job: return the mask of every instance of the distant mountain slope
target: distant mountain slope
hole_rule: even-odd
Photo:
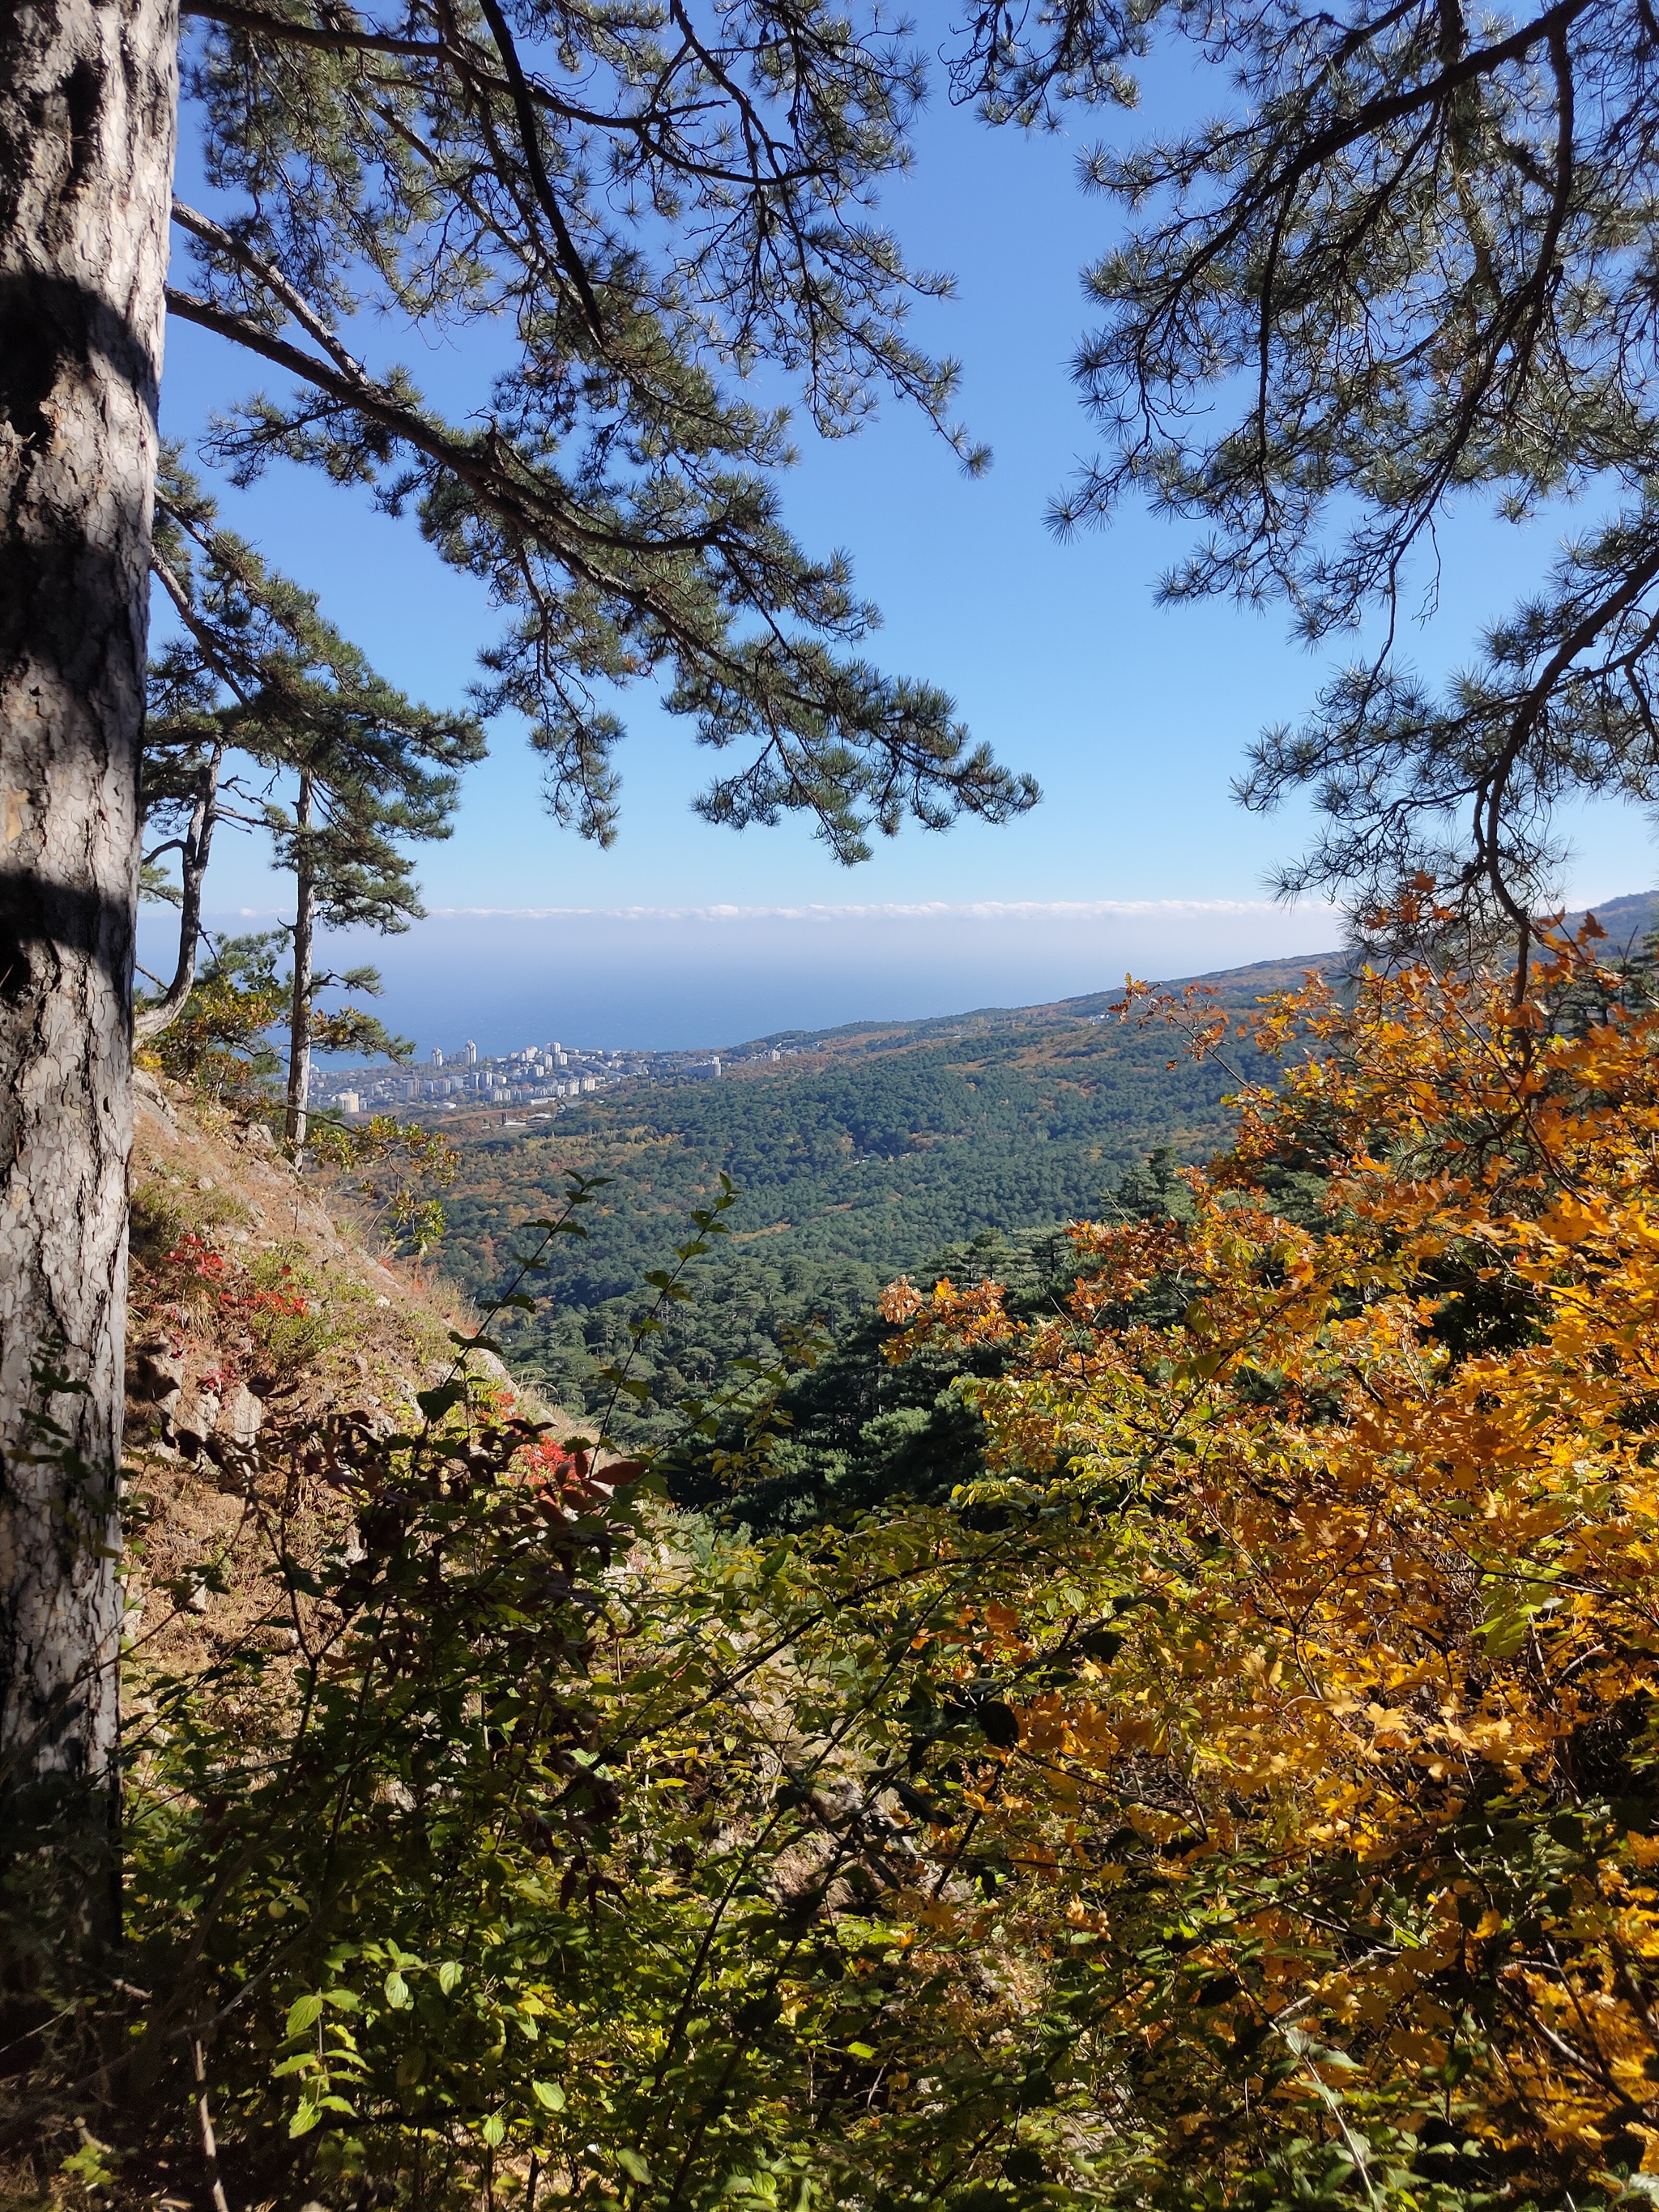
[[[655,1086],[631,1084],[563,1114],[548,1133],[461,1132],[466,1165],[452,1203],[452,1254],[475,1247],[484,1277],[498,1265],[504,1230],[541,1213],[566,1168],[616,1177],[585,1244],[571,1246],[560,1267],[564,1294],[585,1304],[630,1288],[678,1236],[677,1224],[729,1173],[744,1194],[733,1218],[738,1237],[781,1239],[779,1249],[891,1268],[913,1264],[939,1243],[978,1227],[1048,1222],[1095,1206],[1115,1176],[1161,1143],[1195,1157],[1220,1141],[1226,1122],[1218,1101],[1232,1082],[1219,1068],[1194,1066],[1168,1035],[1088,1016],[949,1036],[837,1039],[832,1047],[743,1071],[744,1079]]]
[[[796,1053],[819,1052],[832,1055],[892,1050],[915,1045],[981,1039],[1013,1030],[1028,1031],[1104,1018],[1122,1000],[1122,982],[1110,988],[1065,1000],[1017,1007],[988,1007],[910,1021],[856,1022],[820,1030],[783,1030],[723,1049],[740,1068],[750,1057],[775,1048]],[[1244,1006],[1273,992],[1297,985],[1310,972],[1328,974],[1342,968],[1346,956],[1337,951],[1291,959],[1266,961],[1197,976],[1175,979],[1159,988],[1181,989],[1195,981],[1213,988],[1221,1004]]]
[[[909,1022],[857,1022],[824,1030],[778,1031],[728,1048],[734,1060],[775,1048],[833,1053],[875,1049],[951,1038],[975,1037],[1009,1028],[1033,1029],[1105,1014],[1122,998],[1120,983],[1111,988],[1064,1000],[1012,1008],[988,1007]],[[1222,1005],[1248,1006],[1263,996],[1298,985],[1310,972],[1328,975],[1341,971],[1350,956],[1339,950],[1262,961],[1170,981],[1162,987],[1178,990],[1196,982],[1211,988]],[[1610,898],[1592,909],[1615,950],[1631,950],[1659,926],[1659,890]],[[1568,914],[1565,927],[1575,932],[1583,924],[1587,909]]]
[[[1600,903],[1591,909],[1607,934],[1612,949],[1620,951],[1634,951],[1644,938],[1659,927],[1659,891],[1649,891],[1617,897]],[[1576,931],[1585,918],[1583,910],[1568,915],[1567,927]]]
[[[1229,1124],[1221,1100],[1237,1083],[1218,1066],[1194,1066],[1168,1033],[1113,1018],[1121,988],[1036,1006],[778,1034],[736,1048],[727,1080],[654,1085],[632,1082],[529,1129],[461,1124],[462,1171],[451,1197],[443,1266],[470,1293],[484,1297],[505,1279],[526,1222],[549,1214],[569,1170],[611,1177],[581,1241],[563,1240],[540,1285],[549,1303],[505,1327],[517,1370],[574,1408],[594,1391],[594,1367],[613,1353],[647,1270],[661,1265],[726,1172],[739,1188],[731,1239],[700,1269],[700,1303],[655,1343],[652,1365],[665,1395],[708,1381],[716,1352],[770,1354],[781,1324],[817,1316],[836,1326],[865,1306],[884,1279],[924,1268],[946,1246],[988,1231],[1030,1231],[1102,1210],[1120,1178],[1159,1146],[1194,1160],[1221,1148]],[[1344,962],[1333,952],[1225,969],[1203,978],[1224,1005],[1240,1007]],[[1618,943],[1653,926],[1654,899],[1610,901],[1604,924]],[[1248,1079],[1270,1079],[1272,1066],[1242,1047],[1233,1063]]]
[[[1043,1011],[1036,1021],[929,1026],[921,1037],[896,1025],[839,1036],[829,1046],[741,1071],[741,1079],[623,1086],[562,1115],[549,1132],[461,1131],[462,1173],[447,1203],[453,1229],[441,1249],[446,1270],[481,1297],[506,1276],[526,1222],[549,1214],[568,1170],[611,1177],[581,1242],[562,1241],[542,1283],[551,1305],[507,1323],[509,1363],[576,1407],[596,1363],[615,1352],[622,1312],[636,1303],[645,1271],[662,1265],[724,1170],[739,1188],[731,1238],[699,1271],[701,1304],[653,1348],[665,1395],[709,1379],[717,1355],[770,1354],[781,1324],[817,1317],[836,1327],[867,1306],[883,1280],[925,1266],[945,1244],[988,1229],[1029,1229],[1099,1212],[1120,1176],[1161,1145],[1196,1158],[1218,1149],[1227,1128],[1220,1099],[1234,1081],[1217,1066],[1193,1065],[1170,1036],[1087,1014],[1057,1019]]]

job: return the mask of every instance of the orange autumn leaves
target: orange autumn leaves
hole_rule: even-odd
[[[1517,1009],[1508,979],[1443,976],[1426,965],[1364,979],[1348,1006],[1317,982],[1267,1007],[1257,1034],[1287,1062],[1280,1087],[1243,1093],[1234,1152],[1190,1182],[1191,1218],[1077,1227],[1078,1284],[1067,1313],[1017,1325],[994,1285],[888,1292],[896,1358],[927,1340],[1005,1345],[1001,1376],[963,1385],[988,1422],[994,1478],[971,1502],[980,1510],[1071,1512],[1090,1658],[1070,1683],[1026,1700],[1008,1778],[1010,1839],[1094,1868],[1072,1906],[1122,1930],[1164,1888],[1204,1932],[1199,1954],[1221,1997],[1205,2017],[1206,2062],[1255,2050],[1262,2033],[1302,2057],[1279,2094],[1335,2112],[1320,2049],[1340,2065],[1344,2110],[1384,2112],[1409,2130],[1440,2111],[1495,2154],[1579,2186],[1620,2161],[1659,2168],[1659,1919],[1648,1726],[1659,1657],[1659,1016],[1629,1007],[1586,945],[1564,949]],[[1129,1972],[1121,1985],[1141,2044],[1174,2068],[1198,2033]],[[1157,1838],[1133,1902],[1103,1843],[1109,1830]],[[1287,1221],[1273,1198],[1285,1170],[1324,1178],[1322,1213]]]

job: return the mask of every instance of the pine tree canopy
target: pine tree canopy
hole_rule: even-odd
[[[486,581],[508,622],[486,655],[480,706],[528,719],[556,815],[605,841],[616,816],[614,684],[653,673],[703,741],[731,755],[700,801],[708,817],[739,824],[804,809],[844,860],[910,814],[937,826],[963,809],[1001,819],[1036,796],[968,740],[941,693],[878,673],[859,650],[872,620],[840,558],[810,559],[780,524],[774,477],[789,453],[784,414],[739,389],[763,362],[793,377],[821,433],[854,428],[885,388],[919,405],[975,464],[950,410],[955,373],[906,337],[906,307],[948,280],[910,270],[869,209],[881,180],[905,167],[924,67],[899,26],[802,4],[564,6],[422,0],[380,11],[190,0],[186,89],[198,103],[217,219],[180,208],[198,271],[170,295],[173,311],[238,343],[295,381],[221,420],[213,450],[243,480],[282,454],[413,510],[443,557]],[[1078,382],[1109,442],[1055,507],[1061,529],[1107,516],[1127,493],[1202,526],[1163,595],[1285,601],[1308,641],[1361,633],[1304,725],[1264,732],[1240,792],[1256,808],[1311,786],[1326,829],[1284,884],[1378,899],[1423,867],[1516,923],[1549,886],[1554,805],[1570,793],[1659,797],[1659,738],[1650,706],[1659,589],[1654,387],[1655,19],[1647,0],[1568,0],[1529,15],[1466,17],[1459,0],[1325,9],[1277,0],[1236,12],[1178,0],[992,1],[952,33],[951,86],[994,120],[1056,126],[1070,104],[1133,103],[1135,68],[1161,35],[1192,44],[1234,94],[1212,121],[1085,159],[1085,181],[1125,209],[1126,228],[1088,276],[1104,317],[1078,353]],[[1400,619],[1434,596],[1438,526],[1474,502],[1522,522],[1584,494],[1595,506],[1524,601],[1442,686],[1410,666]],[[466,422],[443,420],[401,370],[360,363],[347,337],[371,308],[449,327],[491,322],[513,332],[507,363]]]
[[[482,757],[484,739],[475,719],[422,708],[387,683],[320,613],[314,596],[270,568],[253,547],[218,524],[216,505],[169,450],[158,482],[154,568],[179,617],[182,633],[157,656],[149,672],[145,739],[144,798],[147,815],[189,805],[198,756],[217,746],[273,775],[308,773],[320,787],[327,818],[346,836],[429,840],[448,836],[461,768]]]
[[[1055,509],[1061,529],[1106,515],[1130,492],[1203,527],[1196,549],[1162,583],[1167,600],[1221,593],[1285,603],[1310,642],[1370,626],[1304,725],[1264,733],[1240,794],[1257,809],[1310,785],[1327,827],[1285,887],[1344,889],[1364,903],[1424,867],[1516,925],[1550,881],[1552,807],[1567,793],[1601,793],[1649,804],[1659,794],[1659,736],[1651,706],[1659,630],[1655,204],[1659,173],[1659,25],[1648,0],[1567,0],[1533,13],[1466,15],[1459,0],[1395,0],[1325,8],[1279,0],[1230,9],[1189,0],[1066,0],[1037,11],[994,3],[976,11],[955,80],[995,118],[1053,125],[1066,102],[1131,99],[1130,69],[1158,30],[1186,37],[1236,91],[1231,108],[1187,132],[1089,156],[1086,180],[1127,211],[1126,234],[1088,274],[1104,317],[1077,356],[1077,381],[1109,442]],[[1484,634],[1468,667],[1440,689],[1413,672],[1397,642],[1398,618],[1435,592],[1437,526],[1478,500],[1517,523],[1583,493],[1603,510],[1566,544],[1527,601]]]
[[[476,720],[420,707],[385,681],[320,613],[314,596],[270,568],[254,548],[218,524],[216,506],[169,447],[160,467],[151,568],[179,617],[179,633],[150,663],[142,781],[144,827],[161,838],[143,857],[146,893],[180,903],[179,953],[173,981],[137,1016],[140,1038],[156,1036],[180,1016],[194,976],[204,885],[216,825],[223,819],[269,832],[279,866],[307,878],[308,905],[324,922],[398,932],[422,913],[409,844],[449,836],[461,769],[483,756],[484,738]],[[276,796],[283,777],[301,779],[306,818]],[[157,865],[169,852],[179,854],[181,883],[175,890]]]
[[[793,379],[820,433],[854,429],[884,389],[921,408],[972,467],[981,459],[948,417],[956,368],[921,354],[904,334],[909,301],[945,291],[947,279],[912,272],[866,210],[878,180],[903,169],[922,70],[901,28],[801,0],[689,11],[678,1],[568,6],[557,0],[417,0],[372,10],[286,0],[255,6],[187,0],[183,91],[195,106],[213,214],[174,205],[195,260],[168,292],[170,310],[260,359],[289,382],[218,418],[208,450],[243,483],[282,457],[368,488],[388,513],[411,511],[442,558],[485,583],[507,625],[485,653],[480,710],[520,714],[547,761],[550,809],[603,843],[614,835],[619,720],[605,698],[614,684],[653,676],[703,743],[732,756],[699,801],[706,817],[738,825],[804,811],[844,861],[909,817],[939,828],[963,811],[1000,820],[1035,803],[1036,787],[971,744],[941,690],[881,673],[857,649],[877,617],[854,594],[844,558],[810,559],[781,525],[773,477],[789,456],[784,410],[738,394],[742,377],[763,363]],[[475,329],[500,365],[465,421],[447,420],[399,367],[368,365],[353,350],[376,315],[453,334]]]

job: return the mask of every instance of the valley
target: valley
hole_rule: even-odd
[[[474,1300],[487,1301],[529,1240],[524,1225],[554,1212],[570,1174],[609,1179],[584,1215],[585,1237],[557,1240],[550,1267],[536,1279],[537,1311],[502,1316],[499,1333],[514,1371],[579,1415],[610,1399],[599,1372],[622,1350],[647,1271],[667,1265],[696,1206],[708,1204],[726,1175],[738,1190],[728,1235],[696,1270],[693,1301],[672,1312],[640,1369],[658,1407],[710,1385],[734,1358],[775,1358],[783,1328],[816,1322],[835,1333],[856,1319],[892,1276],[945,1264],[951,1248],[985,1233],[1034,1231],[1110,1209],[1117,1184],[1160,1149],[1185,1162],[1205,1159],[1225,1141],[1232,1077],[1217,1064],[1195,1065],[1162,1024],[1142,1028],[1113,1012],[1121,994],[1108,991],[1052,1005],[781,1036],[731,1051],[720,1081],[626,1085],[562,1110],[550,1131],[475,1116],[445,1127],[461,1152],[438,1264]],[[1245,1009],[1315,963],[1266,963],[1204,978],[1222,1004]],[[1242,1044],[1233,1066],[1251,1081],[1271,1079],[1271,1065]],[[631,1425],[650,1431],[653,1414],[635,1413]]]

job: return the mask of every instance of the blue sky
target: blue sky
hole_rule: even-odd
[[[1283,618],[1216,605],[1158,611],[1152,586],[1187,535],[1138,513],[1061,545],[1043,527],[1043,507],[1094,441],[1066,371],[1088,316],[1079,270],[1109,242],[1111,211],[1075,187],[1080,137],[994,134],[939,97],[921,124],[916,170],[882,204],[915,264],[956,270],[958,300],[918,311],[916,335],[964,362],[961,412],[996,457],[988,477],[969,481],[936,435],[890,407],[857,438],[825,446],[801,426],[802,462],[784,487],[786,518],[810,550],[844,546],[886,621],[872,647],[885,665],[945,684],[975,734],[1042,783],[1046,803],[1016,824],[905,833],[854,872],[837,867],[799,822],[738,835],[702,823],[689,809],[708,760],[643,690],[629,695],[620,842],[600,854],[540,811],[538,765],[509,726],[495,730],[490,759],[470,775],[453,840],[421,856],[429,922],[380,947],[392,1020],[428,1046],[473,1032],[489,1047],[561,1035],[605,1044],[705,1042],[865,1015],[904,1016],[1104,988],[1126,970],[1166,975],[1328,945],[1335,933],[1326,912],[1273,908],[1263,882],[1308,835],[1305,816],[1247,817],[1229,799],[1229,782],[1259,726],[1305,712],[1326,663],[1287,641]],[[304,582],[394,681],[431,701],[459,702],[495,619],[480,593],[362,499],[284,468],[246,495],[226,494],[226,517]],[[1456,665],[1482,620],[1502,612],[1547,562],[1560,518],[1518,532],[1468,515],[1445,530],[1438,613],[1412,648],[1429,671]],[[1648,823],[1638,812],[1600,808],[1570,824],[1577,850],[1564,889],[1584,902],[1648,886],[1654,871]],[[204,332],[172,326],[163,400],[167,429],[189,436],[214,405],[256,386],[259,376]],[[208,902],[216,920],[250,927],[280,907],[283,889],[252,846],[222,838]],[[476,384],[467,359],[394,331],[358,333],[377,363],[399,360],[452,407]],[[1152,108],[1186,103],[1194,86],[1165,72]],[[1133,134],[1158,118],[1143,112],[1097,125]]]

